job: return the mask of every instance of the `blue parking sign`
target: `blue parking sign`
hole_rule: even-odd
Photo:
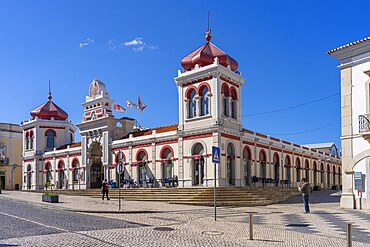
[[[220,163],[220,148],[215,146],[212,146],[212,162],[215,163]]]

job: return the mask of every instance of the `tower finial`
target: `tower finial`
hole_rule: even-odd
[[[49,94],[48,99],[51,100],[52,99],[50,85],[50,79],[49,82]]]
[[[210,42],[211,38],[211,37],[210,33],[211,35],[210,22],[210,12],[208,9],[208,30],[206,31],[206,35],[205,37],[207,42]]]

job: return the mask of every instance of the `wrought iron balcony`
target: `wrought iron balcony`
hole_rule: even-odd
[[[369,140],[370,140],[370,114],[366,114],[362,115],[359,115],[359,132],[363,137],[364,139]]]

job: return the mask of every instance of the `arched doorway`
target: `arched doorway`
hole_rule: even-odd
[[[266,175],[266,154],[264,150],[261,150],[259,155],[260,165],[260,177],[261,177],[263,182],[265,181]]]
[[[307,159],[305,162],[305,170],[306,168],[305,175],[306,181],[309,182],[309,163]]]
[[[51,163],[49,162],[48,161],[45,165],[45,182],[51,182],[52,178],[53,179],[51,171],[52,170],[51,167]]]
[[[301,180],[301,173],[300,175],[301,167],[300,160],[298,157],[296,160],[296,166],[295,164],[296,168],[296,182],[300,182]]]
[[[91,166],[90,167],[90,188],[101,188],[102,184],[102,181],[104,178],[103,168],[101,159],[102,157],[102,148],[100,144],[101,143],[95,142],[91,144],[90,153]]]
[[[32,176],[31,165],[28,165],[27,168],[27,189],[29,190],[31,189],[32,181]]]
[[[314,186],[317,186],[317,176],[318,172],[317,171],[317,166],[315,161],[313,164],[313,174],[314,178],[313,179],[314,181],[313,182]]]
[[[320,165],[320,173],[322,186],[324,186],[324,167],[322,163]]]
[[[227,180],[229,185],[235,185],[235,152],[234,145],[231,143],[229,143],[227,147]]]
[[[198,143],[194,145],[192,152],[192,161],[193,165],[192,174],[192,181],[193,185],[199,185],[203,184],[204,180],[204,159],[202,155],[203,155],[204,149],[203,145],[200,143]]]
[[[333,185],[336,186],[336,168],[337,167],[333,166],[333,171],[332,176],[333,174],[332,178],[333,176]]]
[[[144,182],[146,181],[147,173],[147,154],[144,150],[140,151],[139,152],[137,155],[137,162],[138,170],[137,168],[139,184],[141,184],[145,185]]]
[[[58,164],[58,170],[57,168],[58,176],[58,183],[57,188],[60,189],[64,188],[65,186],[66,177],[65,172],[65,165],[63,161],[61,159]]]
[[[286,177],[285,181],[286,179],[289,183],[291,180],[291,161],[289,156],[286,156],[284,165],[285,167],[286,173]]]
[[[161,153],[161,170],[162,178],[172,178],[173,176],[173,163],[172,159],[173,157],[173,153],[171,149],[169,148],[164,148]]]
[[[274,180],[277,187],[279,183],[279,156],[277,153],[276,153],[274,153],[273,158],[274,174]]]
[[[246,146],[244,149],[243,153],[244,171],[245,172],[244,177],[245,181],[245,185],[251,185],[252,181],[251,180],[251,153],[250,149]]]

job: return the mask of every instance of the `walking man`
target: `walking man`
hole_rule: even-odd
[[[106,194],[107,200],[110,200],[108,196],[109,191],[109,187],[108,184],[107,179],[104,179],[103,183],[102,184],[102,200],[104,200],[104,197]]]
[[[310,186],[308,182],[307,183],[306,178],[302,178],[301,183],[301,187],[298,187],[298,190],[302,192],[303,201],[304,203],[305,213],[310,213],[309,204]]]

